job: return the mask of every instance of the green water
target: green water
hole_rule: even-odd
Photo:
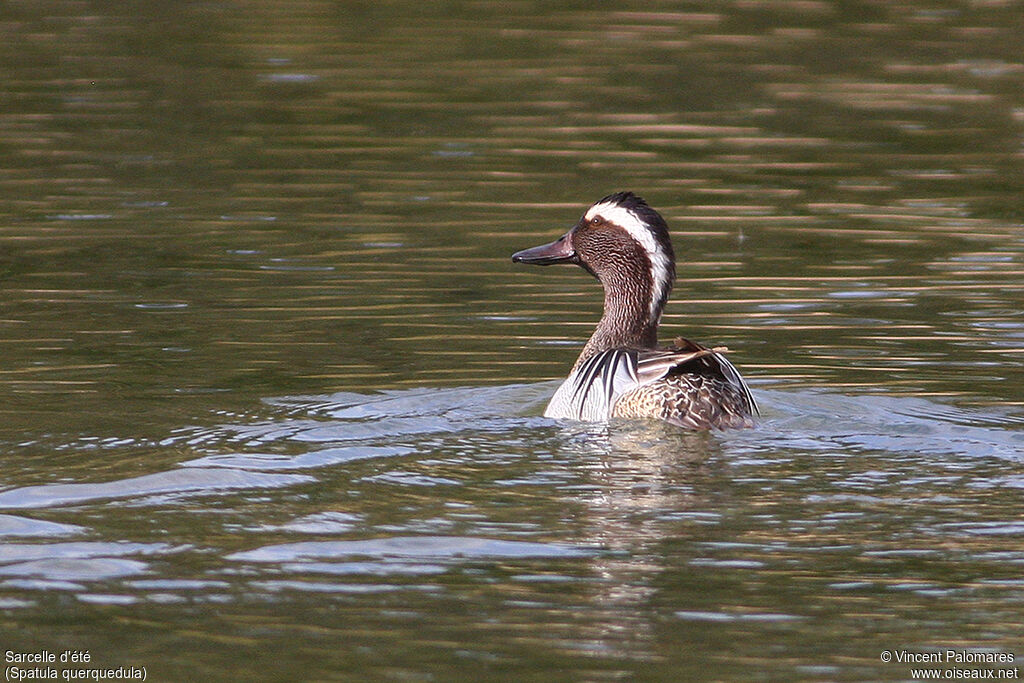
[[[0,11],[4,81],[0,99],[0,497],[0,650],[22,653],[89,651],[89,668],[145,667],[148,680],[911,680],[911,666],[881,653],[981,650],[1024,657],[1021,505],[1024,404],[1024,73],[1018,3],[733,2],[711,3],[115,3],[8,3]],[[661,334],[728,346],[763,409],[757,430],[689,435],[657,424],[561,425],[538,416],[600,314],[600,288],[580,269],[513,266],[510,253],[557,237],[603,194],[634,189],[668,218],[680,268]],[[956,664],[991,671],[1009,664]]]

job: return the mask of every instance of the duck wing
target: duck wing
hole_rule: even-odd
[[[650,366],[650,374],[653,375],[666,368],[665,372],[647,381],[640,381],[641,386],[665,377],[683,375],[696,375],[723,382],[733,388],[742,399],[747,413],[751,415],[760,415],[757,406],[747,384],[736,368],[727,358],[728,349],[724,347],[708,348],[685,338],[677,337],[671,349],[641,352],[638,363],[638,375],[646,380],[646,366]]]
[[[722,354],[724,349],[709,349],[688,340],[678,339],[674,348],[659,350],[610,349],[591,356],[573,371],[553,396],[544,414],[548,417],[600,422],[613,416],[632,417],[660,417],[692,428],[696,426],[671,418],[686,405],[693,404],[698,411],[706,403],[713,403],[722,394],[726,400],[725,410],[748,418],[758,411],[748,387],[734,366]],[[648,404],[647,414],[631,412],[626,405],[622,410],[615,409],[620,400],[627,396],[634,402],[638,401],[649,404],[656,396],[660,406],[655,416]],[[680,406],[676,408],[665,407],[669,403]]]
[[[612,415],[622,417],[648,417],[661,419],[691,429],[748,427],[753,425],[753,416],[759,413],[748,386],[734,366],[725,357],[723,348],[709,349],[686,339],[677,339],[675,348],[657,351],[641,352],[638,358],[638,377],[643,379],[633,390],[620,397],[613,409]]]

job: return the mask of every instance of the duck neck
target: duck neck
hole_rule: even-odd
[[[615,348],[648,349],[657,347],[657,330],[662,311],[660,306],[651,303],[652,288],[648,279],[640,279],[644,286],[637,286],[637,279],[630,283],[601,280],[604,287],[604,312],[594,332],[585,346],[578,360],[577,365],[592,356],[603,351]]]

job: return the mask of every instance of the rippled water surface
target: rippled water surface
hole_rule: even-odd
[[[850,2],[592,3],[109,3],[53,1],[0,8],[5,82],[0,103],[0,563],[0,650],[26,653],[88,651],[93,668],[144,667],[151,680],[909,680],[910,664],[883,661],[882,652],[982,651],[1024,657],[1024,208],[1024,70],[1019,3]],[[513,266],[511,252],[555,238],[595,199],[622,188],[640,192],[668,218],[681,265],[662,333],[728,346],[763,409],[757,429],[705,435],[649,423],[563,424],[539,416],[600,313],[600,288],[579,269]]]

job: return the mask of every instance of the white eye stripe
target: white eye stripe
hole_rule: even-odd
[[[628,209],[613,203],[605,202],[593,205],[585,215],[587,222],[599,217],[622,228],[641,245],[647,253],[651,264],[652,290],[652,299],[650,303],[650,311],[652,318],[658,315],[658,306],[670,286],[672,277],[672,265],[671,261],[646,224]]]

